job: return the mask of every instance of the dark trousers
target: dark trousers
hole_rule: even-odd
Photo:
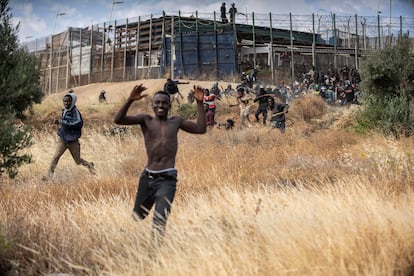
[[[271,128],[278,128],[282,134],[283,132],[284,134],[286,126],[285,125],[285,119],[281,119],[279,120],[275,120],[271,121]]]
[[[59,160],[63,154],[67,149],[69,150],[74,160],[77,165],[82,165],[88,168],[91,173],[94,173],[94,164],[85,160],[80,157],[80,144],[78,138],[74,141],[65,143],[60,139],[59,139],[54,156],[53,157],[49,170],[49,174],[47,175],[50,177],[52,176],[55,170]]]
[[[176,190],[177,174],[176,170],[160,173],[152,174],[145,170],[141,174],[138,187],[133,211],[137,214],[140,219],[147,217],[152,207],[155,205],[153,224],[153,228],[154,232],[158,232],[158,234],[163,235],[165,231],[166,224],[175,195]]]
[[[265,107],[260,107],[256,110],[255,115],[256,121],[259,122],[259,114],[262,114],[263,116],[263,122],[264,126],[266,124],[267,116],[267,108]]]

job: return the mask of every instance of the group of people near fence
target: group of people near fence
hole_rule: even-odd
[[[295,81],[291,93],[291,97],[299,97],[307,93],[311,93],[319,95],[329,104],[337,104],[341,105],[354,104],[359,104],[358,98],[362,95],[359,86],[361,79],[358,70],[354,67],[349,68],[346,64],[341,68],[334,68],[330,65],[326,71],[322,73],[313,69],[313,68],[303,75],[303,79],[300,81]]]
[[[242,80],[234,90],[230,84],[224,89],[220,89],[217,81],[212,84],[211,88],[203,88],[204,94],[203,101],[205,109],[206,123],[208,130],[215,126],[220,127],[225,125],[225,129],[233,129],[236,123],[233,118],[229,118],[223,123],[217,122],[216,118],[217,108],[217,101],[222,101],[222,103],[230,107],[239,107],[239,129],[249,128],[254,124],[260,123],[265,126],[269,125],[272,128],[278,128],[283,134],[285,131],[285,123],[286,119],[285,115],[288,111],[289,106],[286,102],[286,97],[281,97],[271,91],[266,91],[263,85],[259,85],[253,90],[249,84]],[[250,118],[250,114],[254,115],[254,123]],[[252,113],[252,108],[257,105],[256,110]],[[228,103],[229,101],[233,100],[233,103]],[[190,100],[187,103],[192,104]],[[223,99],[227,100],[224,103]]]
[[[254,114],[256,124],[261,122],[265,127],[270,120],[270,127],[279,129],[281,133],[285,133],[286,123],[286,118],[285,114],[288,112],[289,106],[287,103],[282,102],[281,98],[277,98],[274,93],[268,93],[263,86],[259,86],[259,88],[257,92],[254,96],[249,94],[247,89],[243,86],[239,86],[238,91],[237,98],[239,102],[240,112],[240,123],[243,128],[245,122],[247,122],[247,127],[251,127],[251,122],[249,117],[250,111],[250,102],[257,103],[257,108]]]

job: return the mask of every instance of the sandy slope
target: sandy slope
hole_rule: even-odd
[[[101,90],[105,90],[108,103],[118,103],[127,97],[134,85],[143,83],[145,87],[148,87],[147,93],[151,95],[157,91],[162,90],[166,79],[150,79],[148,80],[143,80],[123,82],[105,83],[97,83],[79,87],[75,87],[74,90],[78,97],[78,106],[99,104],[98,97]],[[186,97],[193,87],[195,85],[199,85],[205,88],[211,88],[214,82],[210,81],[197,81],[191,80],[189,84],[180,84],[179,88],[184,97],[184,102],[186,102]],[[45,98],[44,102],[53,101],[58,101],[60,102],[63,96],[67,91],[62,91],[62,92],[51,95]],[[219,86],[226,88],[229,83],[227,82],[219,82]],[[237,84],[235,83],[231,83],[233,88],[235,88]],[[179,80],[186,83],[189,80]]]
[[[74,90],[78,97],[77,105],[81,111],[84,118],[90,126],[101,127],[107,124],[112,124],[114,115],[121,105],[129,95],[134,85],[142,84],[149,89],[145,93],[152,95],[157,91],[162,90],[166,79],[149,79],[135,81],[107,83],[97,83],[79,87],[75,87]],[[346,106],[348,107],[334,106],[330,106],[322,117],[316,118],[310,126],[302,125],[305,133],[309,127],[317,129],[323,126],[322,128],[332,128],[336,129],[345,128],[353,124],[356,112],[361,106]],[[50,126],[54,119],[59,118],[62,105],[62,98],[68,91],[61,91],[63,92],[53,94],[46,97],[41,104],[34,107],[35,112],[34,116],[30,116],[27,122],[35,127]],[[236,97],[227,97],[217,102],[217,110],[216,119],[218,123],[223,123],[229,118],[235,120],[237,126],[239,122],[239,111],[238,107],[229,107],[229,104],[237,104]],[[211,88],[214,82],[208,81],[180,80],[184,82],[189,81],[189,84],[180,84],[179,88],[184,97],[183,103],[187,103],[186,97],[193,87],[198,85],[204,88]],[[139,112],[152,113],[150,103],[150,97],[137,104],[130,107],[130,113]],[[293,103],[288,116],[295,122],[295,128],[300,128],[299,122],[304,123],[299,112],[295,111],[295,107]],[[107,104],[103,104],[99,103],[99,94],[103,88],[106,92]],[[257,106],[253,102],[250,119],[254,119],[253,114]],[[219,82],[219,86],[223,89],[227,87],[228,82]],[[230,83],[234,89],[238,83]],[[176,114],[177,110],[173,108],[173,113]]]
[[[112,123],[113,117],[116,111],[129,95],[134,85],[141,84],[148,88],[144,93],[151,95],[158,91],[163,89],[166,79],[150,79],[124,82],[115,82],[97,83],[73,88],[78,98],[77,105],[81,111],[82,115],[87,122],[94,122],[93,125],[99,125],[107,123]],[[45,97],[42,103],[34,106],[34,114],[28,118],[26,122],[36,127],[41,127],[44,125],[50,125],[55,119],[59,118],[62,105],[62,98],[69,90],[65,90],[58,93],[54,93]],[[198,85],[204,88],[211,88],[214,82],[210,81],[179,80],[183,82],[189,82],[189,84],[179,84],[179,89],[184,98],[182,102],[187,104],[187,96],[193,87]],[[152,113],[149,102],[150,96],[141,103],[134,105],[130,108],[131,112],[143,112]],[[103,104],[99,103],[99,95],[102,90],[106,91],[107,104]],[[227,106],[231,103],[236,103],[236,99],[231,98],[217,103],[218,105],[223,105]],[[218,82],[222,89],[227,88],[228,82]],[[230,110],[236,112],[233,117],[238,117],[238,108],[233,108]],[[217,119],[221,120],[220,116],[224,116],[224,114],[218,114]],[[238,83],[231,83],[234,89]]]

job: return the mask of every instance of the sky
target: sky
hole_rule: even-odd
[[[20,23],[19,32],[19,38],[22,43],[38,38],[49,36],[53,33],[65,32],[68,27],[85,27],[94,24],[102,24],[109,21],[130,18],[138,18],[138,16],[161,15],[164,10],[168,14],[177,14],[180,10],[183,14],[197,11],[201,14],[216,12],[218,17],[220,16],[220,6],[223,1],[201,0],[128,0],[119,1],[111,0],[32,0],[9,0],[9,6],[11,10],[13,25]],[[414,0],[310,0],[243,0],[237,1],[233,0],[225,3],[228,9],[233,1],[239,12],[261,14],[285,14],[300,15],[325,14],[369,16],[376,16],[379,10],[384,18],[390,17],[390,10],[392,17],[405,17],[414,18]]]

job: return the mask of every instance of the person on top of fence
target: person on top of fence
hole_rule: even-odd
[[[230,22],[233,23],[235,22],[235,17],[237,13],[237,8],[235,7],[235,3],[233,3],[232,2],[231,7],[229,10],[230,18]]]
[[[182,94],[180,92],[178,88],[178,84],[189,84],[189,82],[182,82],[174,80],[170,79],[172,78],[167,78],[167,82],[164,84],[164,88],[163,91],[169,94],[171,99],[171,103],[175,101],[177,102],[178,106],[178,108],[181,108],[181,103],[180,98],[181,100],[184,98]]]
[[[227,3],[223,2],[220,8],[221,16],[222,23],[228,23],[227,15],[226,15],[227,13],[226,4]]]
[[[142,99],[149,95],[141,93],[148,89],[141,84],[134,86],[129,97],[116,114],[114,118],[114,123],[121,125],[140,125],[142,129],[147,157],[147,163],[140,176],[133,211],[133,215],[134,219],[141,220],[147,217],[155,203],[155,210],[153,218],[153,229],[152,233],[155,242],[164,235],[167,221],[176,192],[177,172],[175,166],[178,147],[178,131],[182,130],[189,133],[196,134],[202,134],[206,133],[206,128],[205,113],[203,103],[203,99],[204,93],[203,88],[194,86],[193,94],[197,102],[197,118],[196,122],[185,119],[180,116],[168,116],[171,105],[171,100],[167,92],[161,91],[156,92],[152,99],[152,105],[154,116],[143,113],[128,115],[128,110],[133,103]]]

